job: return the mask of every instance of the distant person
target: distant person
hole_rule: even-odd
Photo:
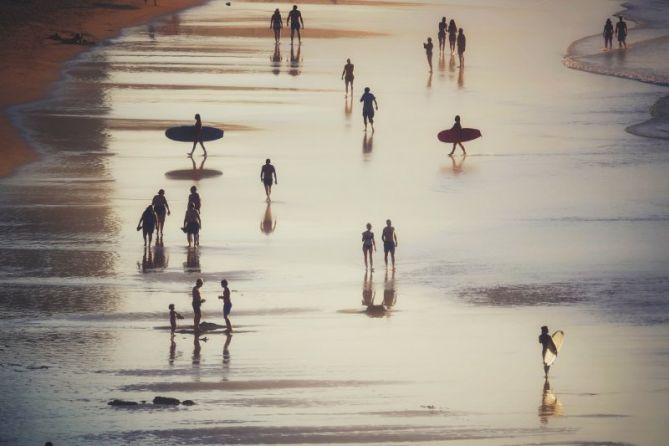
[[[201,298],[200,289],[202,287],[203,283],[202,279],[198,278],[195,285],[192,289],[192,305],[194,313],[194,332],[197,333],[199,332],[201,317],[201,306],[206,300]]]
[[[627,24],[623,21],[623,16],[619,16],[619,20],[616,24],[615,31],[620,48],[624,47],[627,48],[626,42],[627,30]]]
[[[341,78],[345,81],[346,95],[348,95],[349,87],[349,83],[351,90],[351,95],[353,92],[354,70],[354,66],[351,62],[350,58],[349,58],[343,69]]]
[[[363,253],[366,270],[368,269],[368,256],[369,258],[369,264],[372,272],[374,271],[373,264],[373,251],[376,251],[376,248],[374,234],[371,230],[373,226],[368,222],[366,226],[367,230],[362,233]]]
[[[201,209],[201,199],[196,186],[192,186],[190,189],[190,194],[188,198],[188,205],[190,208],[190,204],[194,204],[195,210],[199,213]]]
[[[276,8],[270,20],[270,27],[274,32],[275,42],[277,45],[280,41],[281,31],[283,27],[283,21],[280,12],[278,8]]]
[[[158,194],[153,197],[152,204],[155,213],[157,217],[157,224],[156,226],[157,240],[159,236],[162,240],[163,235],[163,231],[166,215],[170,215],[171,211],[170,211],[168,203],[165,197],[165,193],[164,189],[159,189]]]
[[[458,28],[454,20],[452,19],[451,19],[448,26],[449,44],[452,56],[453,54],[454,56],[455,52],[456,44]]]
[[[428,36],[427,41],[427,42],[423,44],[423,46],[426,52],[426,55],[429,67],[429,71],[432,72],[432,66],[433,46],[432,39]]]
[[[298,9],[297,5],[293,5],[293,9],[289,13],[287,19],[286,24],[291,26],[291,46],[293,42],[295,32],[297,32],[298,38],[298,43],[301,43],[301,38],[300,29],[304,28],[304,24],[303,19],[301,13]]]
[[[457,134],[461,136],[462,127],[460,123],[460,116],[456,114],[454,124],[451,129],[452,130],[459,133]],[[453,147],[451,153],[450,151],[449,156],[452,156],[458,144],[460,146],[464,155],[466,155],[466,151],[459,137],[457,141],[453,143]]]
[[[194,137],[193,146],[191,152],[187,155],[192,156],[198,142],[202,148],[205,156],[207,155],[206,149],[203,143],[202,126],[201,118],[199,114],[195,115],[194,133]]]
[[[446,17],[442,17],[442,18],[438,25],[438,33],[439,49],[442,53],[445,49],[446,36],[447,30],[447,26]]]
[[[271,164],[271,160],[268,158],[265,163],[261,168],[260,177],[261,181],[264,185],[265,190],[266,194],[266,200],[267,202],[271,201],[271,190],[273,184],[278,184],[278,180],[275,167]]]
[[[170,326],[172,335],[176,331],[177,325],[177,319],[183,320],[184,318],[182,315],[175,311],[175,307],[174,304],[169,304],[168,309],[169,307]]]
[[[375,96],[370,92],[370,88],[366,87],[363,94],[360,99],[360,102],[363,102],[363,116],[365,131],[367,131],[367,126],[368,120],[372,128],[372,132],[374,132],[374,121],[375,109],[378,110],[378,105]]]
[[[201,220],[199,212],[195,209],[195,205],[191,202],[185,214],[184,221],[183,229],[187,235],[188,247],[195,246],[199,246],[199,234],[201,227]]]
[[[387,226],[383,229],[382,236],[382,240],[384,244],[384,260],[387,269],[388,263],[388,254],[391,253],[392,266],[394,270],[395,266],[395,249],[398,245],[396,232],[394,227],[393,227],[390,218],[386,222]]]
[[[144,246],[147,246],[147,238],[148,240],[148,245],[150,245],[152,241],[152,235],[155,230],[158,218],[155,213],[151,204],[144,211],[141,216],[138,223],[137,230],[142,230],[143,232]]]
[[[542,344],[542,361],[544,358],[547,350],[551,349],[551,351],[556,353],[557,349],[554,343],[552,338],[549,333],[547,326],[541,326],[541,333],[539,336],[539,343]],[[545,376],[547,377],[550,367],[544,363],[544,368]]]
[[[220,282],[223,289],[223,294],[218,298],[223,300],[223,313],[226,325],[226,329],[227,333],[232,333],[232,326],[229,317],[230,311],[231,313],[232,305],[230,295],[230,291],[228,287],[228,282],[224,279]]]
[[[460,28],[458,32],[457,41],[457,52],[459,57],[460,67],[464,67],[464,56],[466,45],[466,38],[464,34],[464,32],[462,28]]]
[[[614,28],[610,19],[607,19],[603,30],[603,35],[605,42],[605,48],[608,49],[612,49],[612,41],[614,32]]]

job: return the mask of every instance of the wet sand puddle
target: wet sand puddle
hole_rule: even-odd
[[[17,109],[15,118],[44,153],[42,160],[0,184],[0,225],[7,236],[0,239],[0,315],[3,319],[0,368],[1,418],[11,420],[0,434],[0,442],[22,445],[52,440],[57,444],[367,444],[459,441],[480,445],[615,442],[657,444],[666,431],[658,414],[665,413],[667,254],[667,154],[662,143],[624,133],[660,88],[564,70],[558,55],[612,4],[600,1],[578,12],[559,4],[460,2],[448,5],[358,1],[350,2],[311,1],[301,6],[306,24],[303,44],[290,46],[286,29],[277,47],[268,28],[271,11],[283,3],[217,2],[134,29],[68,63],[50,99]],[[434,57],[435,73],[428,73],[421,44],[444,13],[465,28],[470,41],[464,70],[447,54]],[[190,290],[196,278],[203,277],[203,320],[223,325],[220,278],[231,281],[235,335],[227,336],[219,329],[193,337]],[[164,188],[172,213],[167,219],[163,246],[143,248],[136,221],[159,188]],[[165,127],[189,124],[197,112],[206,124],[226,129],[224,139],[206,143],[208,156],[186,157],[192,146],[164,138]],[[435,133],[450,126],[454,114],[460,114],[467,126],[483,128],[483,138],[467,145],[469,156],[450,159]],[[565,350],[552,370],[550,383],[543,380],[536,335],[541,324],[567,332]],[[201,248],[188,250],[180,228],[191,185],[196,185],[203,199]],[[392,219],[399,236],[397,271],[384,270],[380,234],[386,218]],[[364,86],[370,86],[379,100],[375,134],[363,132],[359,98]],[[364,273],[359,236],[369,220],[376,235],[375,273]],[[268,157],[279,172],[271,203],[265,203],[258,171]],[[356,65],[355,94],[345,98],[340,73],[347,57]],[[167,317],[170,302],[186,317],[179,333],[170,338]],[[159,407],[150,403],[156,395],[194,400],[195,406]],[[522,31],[500,34],[490,29],[491,18]],[[574,23],[573,37],[550,25],[557,19]],[[137,407],[110,407],[106,403],[115,398],[138,402]]]

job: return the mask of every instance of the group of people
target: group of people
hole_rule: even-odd
[[[192,305],[194,317],[193,324],[193,329],[196,336],[200,331],[200,324],[202,315],[201,310],[201,306],[206,300],[202,298],[200,290],[204,283],[202,279],[198,278],[192,290]],[[221,286],[223,290],[222,295],[217,297],[223,301],[223,314],[226,326],[226,332],[230,335],[233,331],[231,322],[229,318],[232,308],[232,304],[227,279],[221,280]],[[185,318],[175,310],[174,304],[169,304],[169,309],[170,329],[173,336],[177,328],[177,320],[181,320]]]
[[[301,43],[301,35],[300,30],[304,28],[304,23],[301,12],[296,5],[293,5],[292,9],[288,14],[286,21],[286,26],[291,28],[291,45],[293,44],[295,33],[297,33],[298,39],[298,43]],[[280,44],[281,31],[283,28],[283,20],[280,12],[277,7],[270,19],[270,28],[274,33],[275,43]]]
[[[445,16],[441,20],[438,24],[438,33],[439,49],[442,54],[445,52],[446,42],[446,34],[448,34],[449,46],[450,47],[451,55],[455,55],[456,49],[459,58],[460,68],[464,67],[464,55],[466,47],[466,39],[463,28],[458,28],[454,20],[452,18],[448,24]],[[433,42],[431,37],[428,37],[426,42],[422,44],[425,50],[430,72],[432,72],[432,68]]]
[[[626,22],[624,20],[622,15],[618,15],[619,20],[614,27],[610,18],[607,19],[604,26],[603,35],[606,49],[612,49],[612,45],[614,32],[618,40],[619,48],[627,48],[626,39],[628,30]]]

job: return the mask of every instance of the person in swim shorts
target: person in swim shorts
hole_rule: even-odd
[[[447,30],[447,26],[446,17],[442,17],[442,20],[439,22],[438,27],[438,34],[439,48],[440,52],[443,52],[445,48],[446,34]]]
[[[353,73],[354,69],[354,65],[352,64],[350,59],[347,59],[347,62],[344,67],[342,73],[342,79],[345,80],[346,94],[348,96],[349,87],[349,83],[351,88],[351,95],[353,92],[353,87],[354,75]]]
[[[372,128],[372,132],[374,132],[374,119],[375,109],[378,110],[378,105],[375,96],[370,92],[370,88],[366,87],[363,94],[360,99],[360,102],[363,102],[363,118],[365,127],[365,131],[367,131],[367,126],[368,120]]]
[[[157,223],[156,227],[157,237],[157,244],[158,242],[158,238],[162,239],[163,235],[163,231],[166,215],[170,215],[170,211],[168,203],[165,197],[165,193],[164,189],[160,189],[157,195],[153,196],[152,205],[157,217]]]
[[[293,9],[289,12],[288,17],[286,22],[287,26],[290,25],[291,29],[291,46],[294,39],[295,32],[297,32],[298,38],[298,43],[301,43],[301,39],[300,28],[304,29],[304,24],[303,19],[301,13],[298,9],[297,5],[293,5]]]
[[[278,180],[275,167],[271,163],[271,161],[268,157],[265,164],[261,168],[260,177],[261,181],[264,185],[265,190],[266,194],[266,200],[267,202],[271,201],[271,190],[273,184],[278,184]]]
[[[158,219],[153,209],[153,205],[149,205],[142,214],[138,223],[137,229],[139,232],[140,228],[143,232],[144,246],[147,246],[147,238],[148,240],[148,245],[150,245],[152,241],[152,235],[156,227],[156,223]]]
[[[192,305],[194,313],[194,332],[197,333],[199,332],[200,323],[201,319],[201,306],[206,300],[201,298],[200,289],[202,287],[203,283],[202,279],[198,278],[195,285],[192,289]]]
[[[193,245],[197,247],[199,244],[199,232],[201,228],[201,220],[199,212],[195,208],[194,203],[190,203],[189,207],[185,214],[183,227],[187,235],[188,246],[189,248]]]
[[[396,232],[394,227],[393,227],[390,218],[386,222],[387,226],[383,229],[382,236],[382,240],[384,244],[384,260],[387,269],[388,263],[388,255],[390,252],[392,263],[393,270],[395,267],[395,250],[398,244]]]
[[[231,313],[232,305],[230,295],[230,291],[228,287],[228,282],[224,279],[220,282],[223,289],[223,294],[218,298],[223,300],[223,311],[224,317],[226,324],[227,329],[225,330],[229,333],[232,333],[233,329],[229,317],[230,311]]]

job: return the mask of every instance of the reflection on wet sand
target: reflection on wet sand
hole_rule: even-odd
[[[170,342],[169,357],[168,363],[171,367],[172,366],[174,365],[174,361],[176,357],[176,346],[175,337],[173,333],[170,338]]]
[[[155,247],[145,247],[141,263],[138,261],[138,267],[142,273],[147,273],[162,272],[167,268],[169,256],[164,246],[156,244]]]
[[[446,67],[446,63],[445,56],[444,52],[440,52],[438,66],[438,70],[440,74],[440,78],[441,78],[445,77]]]
[[[449,67],[450,77],[452,80],[453,75],[455,72],[456,65],[455,61],[455,57],[452,53],[449,59]]]
[[[369,155],[372,153],[373,149],[373,138],[374,134],[372,133],[366,133],[363,135],[362,150],[363,154],[365,155]]]
[[[197,273],[201,272],[199,255],[199,249],[196,247],[187,247],[187,255],[186,262],[183,263],[184,271],[186,273]]]
[[[429,90],[432,86],[432,76],[433,74],[431,70],[429,73],[427,82],[426,86]]]
[[[301,73],[300,69],[302,60],[301,55],[301,44],[297,44],[297,50],[295,53],[295,46],[291,44],[291,48],[290,65],[289,74],[293,76],[297,76]]]
[[[271,63],[270,65],[272,68],[272,72],[275,76],[280,74],[280,70],[282,59],[280,48],[280,44],[275,44],[273,52],[270,58]]]
[[[201,358],[201,344],[200,339],[198,334],[193,335],[193,343],[192,364],[195,368],[200,366]]]
[[[345,108],[344,110],[347,121],[351,119],[352,110],[353,106],[353,96],[352,94],[350,95],[345,97]]]
[[[452,156],[449,158],[451,158],[452,166],[452,170],[453,174],[457,175],[462,173],[464,171],[463,168],[464,163],[467,155],[463,155],[458,162],[457,160],[456,162],[456,157]]]
[[[549,417],[556,416],[561,416],[563,413],[562,403],[558,399],[551,389],[548,379],[546,379],[543,387],[541,404],[538,409],[538,415],[540,418],[542,424],[547,424]]]
[[[368,308],[374,305],[374,301],[376,292],[374,288],[373,279],[373,274],[366,270],[364,277],[362,289],[362,304]]]
[[[372,299],[371,304],[368,305],[366,312],[369,317],[380,317],[389,316],[393,307],[394,307],[397,301],[397,292],[395,278],[395,271],[393,270],[390,276],[388,271],[386,271],[384,279],[384,287],[383,302],[380,304],[374,304],[373,300],[376,294],[372,293]],[[365,296],[365,292],[363,287],[363,299]],[[365,281],[367,282],[367,277],[365,277]],[[370,276],[370,283],[371,281],[371,274]],[[373,286],[371,283],[369,286]]]
[[[207,156],[205,155],[200,163],[199,167],[197,166],[194,158],[190,157],[192,164],[192,169],[174,170],[166,172],[165,176],[171,179],[199,181],[205,178],[209,178],[222,175],[221,170],[209,169],[205,169],[204,167]]]
[[[226,334],[226,340],[223,347],[222,357],[223,359],[223,365],[224,369],[228,369],[229,368],[230,360],[230,354],[229,349],[231,342],[232,338],[232,334]]]
[[[464,89],[464,67],[460,67],[458,73],[458,81],[457,79],[458,88],[462,89],[463,87]]]
[[[260,223],[260,229],[264,234],[269,235],[275,231],[277,222],[276,218],[273,218],[271,207],[271,202],[267,202],[265,211],[262,219]]]

